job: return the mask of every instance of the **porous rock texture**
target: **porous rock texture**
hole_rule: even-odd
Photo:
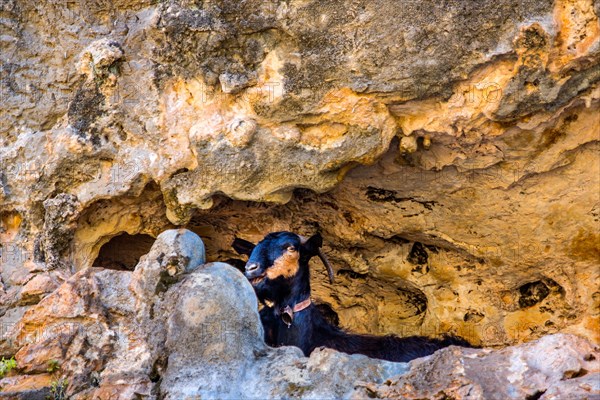
[[[205,264],[197,245],[202,243],[198,236],[182,229],[163,232],[132,272],[92,267],[76,273],[51,294],[27,311],[14,331],[16,358],[21,375],[0,379],[0,398],[32,399],[51,393],[51,382],[68,382],[66,394],[72,399],[193,399],[340,398],[357,399],[378,397],[390,398],[522,399],[531,396],[546,399],[575,398],[597,398],[600,394],[600,350],[585,339],[573,335],[556,334],[522,345],[499,350],[463,349],[453,346],[407,364],[376,360],[360,355],[349,355],[328,349],[318,349],[308,358],[296,347],[269,348],[262,340],[263,331],[257,311],[257,300],[247,279],[230,265],[218,262]],[[494,373],[485,372],[490,365],[494,366]]]
[[[313,298],[334,321],[357,332],[437,335],[451,331],[483,346],[513,345],[555,333],[572,333],[600,343],[600,151],[600,42],[600,0],[370,1],[284,1],[100,0],[59,2],[5,0],[0,9],[0,356],[15,355],[12,326],[75,275],[100,282],[127,276],[161,231],[184,226],[204,238],[209,262],[236,258],[229,245],[235,236],[256,241],[272,230],[291,230],[306,235],[320,232],[325,239],[325,249],[337,271],[335,285],[328,284],[320,264],[313,264]],[[92,266],[116,270],[100,272],[83,271]]]
[[[438,399],[488,399],[492,400],[511,399],[600,399],[600,379],[599,348],[593,346],[585,340],[573,335],[555,334],[523,345],[506,348],[502,350],[485,350],[463,349],[456,347],[444,349],[429,357],[412,361],[408,373],[389,380],[382,384],[359,384],[353,398]],[[492,365],[495,372],[490,371]]]

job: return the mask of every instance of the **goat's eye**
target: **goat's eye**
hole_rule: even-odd
[[[296,251],[295,247],[291,246],[289,246],[288,248],[287,246],[287,251],[290,252],[294,252]]]

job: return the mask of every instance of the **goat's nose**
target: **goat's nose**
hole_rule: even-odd
[[[249,273],[256,271],[259,268],[259,264],[257,263],[247,263],[245,267],[246,272]]]

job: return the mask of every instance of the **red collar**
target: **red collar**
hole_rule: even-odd
[[[294,314],[303,310],[310,306],[312,303],[310,297],[309,297],[304,300],[294,305],[292,309],[289,305],[279,310],[283,321],[289,328],[293,322]]]
[[[294,305],[293,310],[294,313],[299,312],[305,309],[312,304],[310,297],[308,297],[303,301]]]

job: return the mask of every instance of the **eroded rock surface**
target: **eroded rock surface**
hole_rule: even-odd
[[[6,0],[0,6],[0,322],[0,356],[15,355],[14,324],[29,311],[76,275],[89,286],[130,279],[133,263],[107,251],[126,247],[125,235],[155,238],[166,229],[185,227],[205,237],[208,262],[236,258],[229,245],[235,236],[256,241],[272,230],[290,230],[307,235],[321,231],[338,276],[336,286],[329,285],[315,263],[313,282],[315,301],[343,326],[359,332],[434,335],[450,331],[486,346],[517,344],[555,333],[574,333],[600,343],[599,236],[600,201],[599,116],[600,2],[591,0],[413,1],[207,1],[169,0],[47,2]],[[94,265],[121,271],[113,271],[78,272]],[[182,260],[173,260],[172,271],[181,273]],[[91,340],[100,349],[107,338]],[[149,305],[135,303],[129,313]]]
[[[203,263],[196,246],[201,240],[189,230],[168,230],[158,237],[150,252],[144,256],[133,272],[91,267],[76,274],[24,314],[15,330],[14,341],[19,375],[0,380],[6,397],[31,398],[49,392],[52,382],[67,381],[66,394],[73,399],[151,399],[222,398],[255,399],[299,397],[320,399],[347,398],[448,398],[443,395],[458,399],[520,399],[541,394],[550,399],[566,395],[592,399],[600,393],[599,349],[582,338],[563,334],[547,336],[535,342],[501,350],[446,348],[428,357],[407,363],[395,363],[341,353],[328,349],[318,349],[307,358],[295,347],[271,348],[265,345],[254,292],[247,280],[239,271],[224,263]],[[173,259],[184,260],[180,269],[172,269]]]
[[[437,399],[451,398],[458,399],[487,399],[491,400],[512,399],[600,399],[600,349],[581,338],[572,335],[558,334],[548,336],[533,342],[500,350],[461,349],[456,347],[444,349],[427,358],[413,361],[409,372],[399,377],[394,378],[381,385],[371,384],[357,390],[356,398]]]
[[[328,350],[317,351],[309,358],[304,357],[300,349],[292,347],[273,349],[264,345],[262,326],[258,317],[257,300],[248,281],[239,271],[224,263],[203,264],[203,251],[198,251],[202,243],[198,236],[187,230],[169,230],[159,235],[150,252],[144,256],[133,272],[96,268],[89,268],[74,275],[49,296],[26,312],[14,329],[13,341],[19,372],[28,376],[6,378],[0,382],[5,392],[23,392],[23,382],[38,376],[47,383],[38,389],[47,393],[50,382],[65,379],[68,383],[68,394],[72,399],[193,398],[280,398],[292,396],[338,398],[352,391],[356,378],[368,382],[380,382],[407,369],[405,365],[369,359],[364,356],[351,356]],[[172,268],[176,259],[180,268]]]

